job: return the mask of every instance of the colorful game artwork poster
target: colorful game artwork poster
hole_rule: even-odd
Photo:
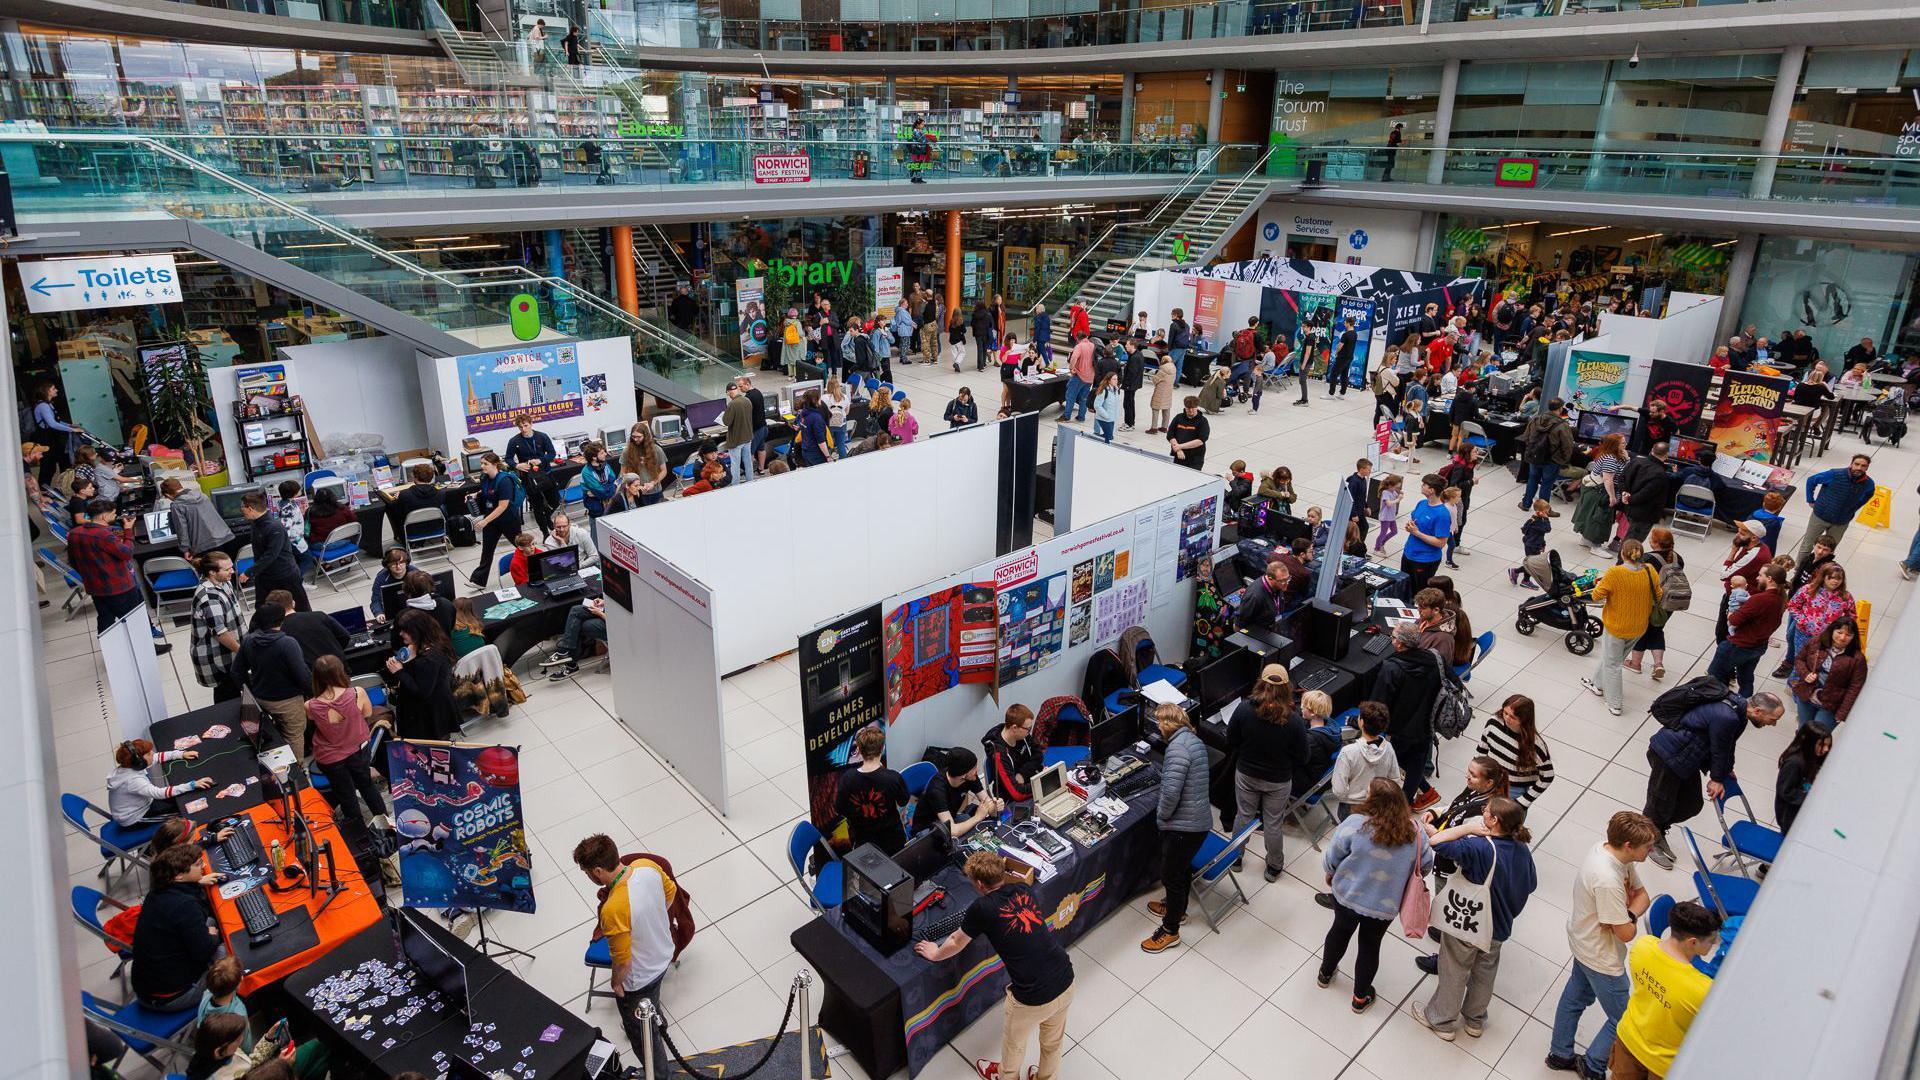
[[[1375,304],[1372,299],[1342,296],[1339,301],[1335,322],[1330,332],[1328,343],[1330,355],[1337,350],[1348,319],[1353,319],[1356,340],[1348,370],[1344,374],[1349,386],[1358,389],[1366,387]]]
[[[1298,293],[1298,318],[1294,341],[1296,365],[1305,364],[1310,375],[1317,377],[1324,375],[1333,336],[1333,323],[1340,299],[1334,295],[1314,293]]]
[[[1094,559],[1089,559],[1074,565],[1072,569],[1071,602],[1077,604],[1087,602],[1094,594]]]
[[[530,913],[535,911],[530,854],[525,833],[519,778],[519,748],[395,740],[387,750],[404,907],[487,908]]]
[[[770,332],[765,310],[764,287],[765,279],[760,277],[738,278],[735,283],[738,332],[742,362],[748,369],[760,366],[767,354]]]
[[[1052,663],[1063,649],[1069,574],[1062,571],[1046,577],[1001,590],[997,598],[999,618],[999,683],[1003,686],[1037,672]]]
[[[1764,462],[1771,461],[1779,431],[1786,422],[1784,408],[1789,380],[1754,373],[1728,371],[1707,440],[1715,444],[1719,453],[1739,458]]]
[[[961,683],[991,683],[995,677],[998,615],[993,583],[972,583],[946,588],[899,606],[885,618],[882,648],[885,659],[886,715],[890,724],[906,706],[931,697]]]
[[[1566,397],[1574,407],[1593,410],[1610,410],[1619,408],[1624,402],[1624,394],[1631,358],[1624,354],[1577,349],[1572,350],[1568,369],[1570,385]]]
[[[456,366],[468,434],[512,427],[516,416],[530,414],[536,423],[584,414],[583,394],[576,344],[533,346],[457,357]]]
[[[1088,602],[1073,606],[1070,611],[1068,641],[1068,647],[1075,647],[1089,640],[1092,623],[1092,603]]]
[[[1697,432],[1713,377],[1712,369],[1705,365],[1656,359],[1651,362],[1645,402],[1648,407],[1657,401],[1664,404],[1677,432],[1691,437]]]
[[[1096,595],[1105,592],[1112,587],[1116,576],[1115,572],[1117,556],[1117,552],[1106,552],[1096,556],[1094,563],[1093,591]]]
[[[798,657],[810,820],[824,832],[830,832],[838,815],[835,811],[839,773],[854,759],[853,735],[882,718],[886,703],[886,689],[882,671],[881,605],[876,603],[820,625],[799,639]]]
[[[1196,574],[1195,566],[1209,559],[1213,551],[1216,497],[1210,496],[1183,509],[1180,520],[1175,581],[1180,581]]]

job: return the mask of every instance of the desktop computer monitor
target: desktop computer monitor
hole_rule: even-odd
[[[904,871],[911,875],[917,884],[924,883],[948,864],[948,836],[943,828],[930,828],[918,834],[895,854],[894,861]]]
[[[1136,705],[1121,710],[1104,720],[1092,725],[1090,733],[1090,761],[1100,763],[1125,750],[1138,739],[1140,706]]]
[[[649,422],[655,438],[662,442],[682,442],[688,435],[684,422],[684,418],[676,414],[664,414],[653,416]]]
[[[264,490],[262,486],[257,484],[245,484],[216,488],[209,494],[216,511],[223,519],[230,521],[245,520],[241,509],[243,497],[252,492]]]
[[[577,574],[579,569],[579,551],[576,547],[568,546],[536,553],[529,560],[529,580],[535,582],[542,582]]]
[[[142,527],[148,542],[159,542],[173,537],[170,515],[168,511],[149,511],[141,515]]]
[[[727,404],[726,398],[691,403],[685,407],[685,425],[691,432],[698,432],[718,424]]]
[[[1203,715],[1212,715],[1237,698],[1247,693],[1258,674],[1259,657],[1248,650],[1236,649],[1223,655],[1199,671],[1196,676],[1197,690],[1196,696],[1200,703],[1200,710]]]
[[[1268,535],[1274,540],[1277,549],[1286,549],[1294,539],[1311,539],[1313,530],[1311,525],[1303,518],[1275,513],[1269,513],[1266,518]]]
[[[477,476],[481,471],[481,467],[484,457],[492,451],[482,450],[468,452],[462,455],[461,459],[465,473]]]
[[[1332,598],[1335,604],[1353,613],[1350,618],[1353,622],[1364,621],[1371,611],[1371,591],[1364,580],[1354,579],[1343,584],[1337,589]]]
[[[434,592],[452,602],[456,599],[454,576],[453,570],[442,570],[431,575],[434,582]]]
[[[397,930],[401,951],[418,974],[423,989],[437,990],[457,1012],[473,1021],[466,967],[418,924],[412,911],[402,909],[397,916]]]
[[[630,434],[629,428],[611,428],[601,431],[600,440],[616,461],[620,457],[623,446],[629,440]]]
[[[406,602],[404,582],[394,581],[381,587],[381,600],[382,610],[389,623],[397,622],[399,615],[405,610]]]
[[[1697,464],[1705,454],[1717,454],[1717,447],[1710,442],[1685,436],[1674,435],[1669,440],[1670,459],[1678,463]]]
[[[350,500],[348,481],[342,477],[335,476],[320,479],[313,482],[309,492],[309,497],[316,496],[323,490],[332,490],[338,503],[342,505],[348,505]]]
[[[1635,419],[1632,415],[1608,413],[1582,409],[1578,411],[1575,433],[1578,440],[1585,442],[1597,442],[1610,434],[1619,434],[1630,440],[1635,427]]]

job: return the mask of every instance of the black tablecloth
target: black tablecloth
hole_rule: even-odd
[[[361,526],[360,546],[362,551],[377,558],[382,554],[386,535],[400,536],[402,523],[397,508],[386,502],[385,495],[376,490],[371,504],[355,509],[356,517]],[[478,491],[478,479],[469,478],[458,483],[443,483],[439,485],[442,496],[442,506],[449,519],[467,515],[466,497]],[[551,470],[550,474],[558,488],[563,490],[585,467],[580,462],[569,462]],[[538,523],[541,532],[545,531],[546,523]]]
[[[179,797],[184,817],[199,825],[243,812],[266,801],[259,779],[260,766],[255,751],[241,725],[241,701],[231,700],[184,712],[151,724],[148,736],[158,750],[191,749],[201,755],[193,761],[174,760],[159,766],[166,784],[178,784],[205,778],[215,781],[211,790],[187,792]],[[287,745],[275,725],[262,714],[263,749]],[[296,786],[304,786],[303,773],[289,777]],[[180,739],[196,740],[190,747],[176,747]],[[204,799],[207,805],[197,811],[186,809]],[[222,794],[235,784],[241,788],[236,794]],[[225,728],[223,733],[208,735],[214,728]]]
[[[1050,405],[1063,405],[1066,387],[1069,376],[1061,374],[1043,376],[1040,382],[1024,382],[1017,379],[1008,384],[1013,414],[1017,415],[1029,412],[1041,413]]]
[[[394,1014],[407,1003],[407,998],[355,1005],[344,1013],[315,1006],[316,992],[327,980],[376,961],[395,966],[400,962],[392,927],[383,919],[284,980],[293,1010],[311,1018],[343,1061],[376,1076],[394,1076],[412,1069],[434,1077],[444,1073],[433,1059],[436,1051],[473,1061],[486,1071],[509,1075],[514,1063],[523,1062],[540,1077],[567,1080],[584,1075],[584,1062],[596,1038],[596,1028],[537,991],[512,972],[439,926],[430,914],[415,921],[465,966],[472,1016],[483,1045],[475,1048],[462,1042],[470,1034],[465,1018],[450,1007],[439,1013],[423,1010],[402,1024]],[[334,1017],[369,1017],[351,1028]],[[487,1050],[487,1041],[497,1041],[498,1049]]]
[[[538,582],[517,587],[522,597],[536,601],[536,605],[500,619],[484,619],[485,611],[499,602],[488,593],[473,596],[476,609],[483,617],[484,638],[498,648],[505,666],[510,667],[531,648],[546,639],[556,637],[564,630],[567,611],[584,600],[602,595],[599,577],[586,577],[587,590],[560,598],[549,597]],[[389,638],[376,633],[370,644],[346,651],[346,660],[350,674],[360,675],[380,672],[392,650]]]
[[[843,923],[836,908],[791,934],[791,944],[823,978],[821,1027],[852,1049],[868,1075],[886,1076],[902,1065],[914,1076],[963,1029],[1002,1002],[1008,983],[1002,962],[984,937],[975,937],[959,955],[934,964],[920,959],[909,947],[885,956]],[[1077,845],[1052,879],[1036,886],[1035,894],[1063,945],[1072,943],[1148,885],[1158,881],[1158,833],[1153,820],[1154,796],[1151,790],[1128,800],[1128,810],[1111,835],[1091,850]],[[979,895],[956,867],[939,872],[949,897],[928,914],[935,919],[961,910]]]
[[[1488,455],[1494,463],[1504,465],[1514,457],[1524,425],[1522,421],[1499,421],[1484,415],[1477,421],[1492,442]],[[1450,441],[1453,425],[1443,406],[1437,406],[1426,416],[1426,425],[1423,429],[1420,445],[1439,444],[1444,445]]]

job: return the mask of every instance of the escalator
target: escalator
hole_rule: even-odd
[[[723,396],[725,381],[742,370],[702,343],[625,312],[589,289],[515,265],[448,271],[428,268],[374,235],[263,191],[157,140],[123,135],[0,133],[0,152],[11,157],[56,151],[93,182],[86,191],[41,172],[41,181],[14,189],[21,232],[34,252],[144,250],[167,244],[183,246],[407,342],[430,355],[457,355],[512,343],[506,316],[513,297],[527,292],[538,299],[543,336],[588,339],[625,336],[632,341],[636,381],[648,393],[679,403]]]

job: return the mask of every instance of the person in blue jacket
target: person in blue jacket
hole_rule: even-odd
[[[1735,746],[1747,727],[1763,728],[1778,723],[1786,706],[1777,694],[1761,691],[1744,700],[1731,690],[1722,699],[1694,706],[1670,726],[1659,727],[1651,738],[1647,756],[1650,766],[1645,813],[1660,832],[1650,858],[1664,869],[1672,869],[1676,857],[1665,835],[1673,824],[1690,820],[1705,807],[1698,777],[1703,772],[1707,775],[1706,796],[1716,799],[1723,797],[1726,783],[1735,779]]]
[[[1873,497],[1876,486],[1868,471],[1872,459],[1866,454],[1855,454],[1846,468],[1836,468],[1817,473],[1808,479],[1805,491],[1806,500],[1813,510],[1807,529],[1800,542],[1797,555],[1802,558],[1810,551],[1815,540],[1823,534],[1832,536],[1836,543],[1843,538],[1854,517]]]

